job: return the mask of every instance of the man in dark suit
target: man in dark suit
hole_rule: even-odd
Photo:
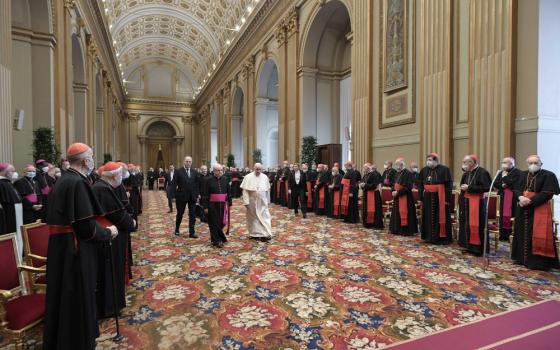
[[[294,212],[297,216],[298,212],[298,208],[301,207],[303,218],[306,218],[307,208],[306,194],[307,184],[307,172],[304,172],[299,169],[299,165],[297,163],[293,165],[294,171],[289,173],[289,193],[291,194],[292,204]]]
[[[192,157],[186,156],[184,162],[184,166],[180,168],[175,172],[172,186],[175,191],[176,207],[177,207],[176,224],[175,235],[180,235],[179,230],[185,210],[188,204],[189,224],[189,238],[198,238],[195,232],[195,227],[196,217],[195,210],[197,201],[199,198],[199,188],[198,184],[199,180],[198,172],[192,167]]]
[[[164,186],[166,193],[168,201],[169,211],[167,212],[171,213],[173,210],[173,206],[174,190],[175,186],[173,186],[173,182],[175,174],[174,164],[169,165],[169,171],[163,173],[164,181]]]

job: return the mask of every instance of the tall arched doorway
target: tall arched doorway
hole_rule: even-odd
[[[255,107],[256,123],[256,142],[257,146],[262,152],[262,160],[265,167],[276,165],[278,161],[278,71],[276,63],[272,59],[268,59],[263,65],[258,76]],[[275,136],[275,139],[270,138]]]
[[[302,61],[299,77],[302,94],[300,128],[302,136],[313,136],[317,137],[318,144],[328,144],[333,143],[342,145],[342,162],[350,159],[350,141],[348,137],[351,133],[352,110],[351,71],[351,44],[349,40],[351,29],[350,17],[346,6],[340,1],[332,1],[327,3],[319,9],[313,18],[304,42]]]
[[[73,78],[73,99],[74,105],[73,111],[74,141],[81,142],[89,142],[86,140],[87,130],[86,116],[87,102],[87,88],[85,72],[85,64],[83,52],[78,36],[73,33],[71,38],[72,44],[72,56]]]
[[[244,94],[241,88],[237,87],[233,96],[233,100],[231,121],[232,153],[235,158],[235,163],[237,167],[245,167],[244,152],[244,135],[243,131],[244,125],[244,113],[243,106]]]
[[[146,133],[147,139],[147,161],[146,165],[148,169],[151,167],[155,169],[160,168],[160,167],[165,169],[177,159],[177,152],[175,139],[176,133],[174,128],[168,123],[164,121],[156,121],[149,126]]]

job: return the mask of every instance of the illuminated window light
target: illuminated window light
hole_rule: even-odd
[[[241,21],[243,24],[246,22],[246,19],[243,17],[242,16]]]
[[[111,23],[109,26],[110,31],[112,29],[113,25]]]
[[[230,45],[231,43],[232,42],[228,39],[227,41],[226,39],[226,45]]]
[[[238,25],[235,26],[235,31],[239,31],[240,30],[240,26]]]
[[[250,13],[252,12],[253,8],[250,6],[247,7],[247,12]]]

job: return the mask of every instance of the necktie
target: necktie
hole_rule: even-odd
[[[187,174],[190,179],[190,168],[187,168]]]

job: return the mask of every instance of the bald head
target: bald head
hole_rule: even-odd
[[[217,163],[215,164],[214,164],[212,168],[213,170],[213,174],[218,178],[222,176],[223,172],[223,166],[221,164]]]

